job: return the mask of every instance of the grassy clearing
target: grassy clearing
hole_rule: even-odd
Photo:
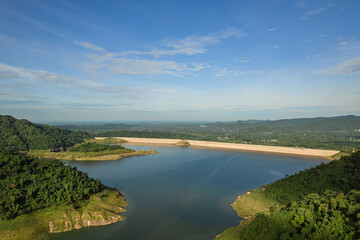
[[[25,214],[17,217],[11,220],[0,220],[0,239],[5,240],[31,240],[36,239],[40,240],[45,239],[50,232],[58,232],[69,231],[74,229],[78,229],[89,226],[105,225],[120,221],[124,219],[124,217],[119,215],[118,212],[123,212],[126,205],[126,199],[115,189],[107,188],[101,192],[91,196],[89,200],[83,201],[77,204],[76,208],[73,206],[57,206],[35,211],[29,214]]]
[[[336,154],[327,158],[330,160],[338,160],[342,157],[344,156],[348,156],[352,155],[350,153],[340,152]]]
[[[48,150],[38,150],[28,151],[28,155],[35,157],[50,159],[74,160],[116,160],[127,157],[137,156],[141,156],[150,154],[154,154],[158,153],[154,150],[146,151],[133,151],[135,150],[124,148],[126,149],[121,149],[109,151],[91,152],[72,152],[68,151],[62,152],[51,152]]]
[[[263,213],[265,214],[269,213],[271,207],[281,207],[281,206],[277,201],[270,199],[266,197],[263,190],[261,189],[256,189],[238,197],[234,203],[233,202],[232,206],[239,216],[245,219],[248,219],[254,216],[259,213]]]
[[[270,212],[270,208],[275,208],[279,209],[283,206],[280,203],[274,200],[270,199],[265,196],[264,191],[267,190],[259,189],[253,190],[242,195],[237,198],[235,202],[231,205],[237,213],[239,217],[245,219],[245,221],[240,221],[240,225],[235,226],[227,229],[222,233],[216,236],[216,240],[226,240],[239,239],[240,230],[242,225],[248,224],[255,218],[256,214],[267,214]]]

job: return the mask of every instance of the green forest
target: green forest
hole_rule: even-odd
[[[74,152],[102,152],[107,151],[122,150],[126,148],[120,145],[110,145],[94,143],[83,143],[74,146],[67,149],[67,151]]]
[[[0,149],[6,150],[21,151],[48,149],[61,147],[65,148],[83,142],[84,138],[90,138],[89,134],[80,131],[74,132],[49,126],[31,123],[30,121],[26,120],[19,120],[10,116],[0,115]]]
[[[11,219],[19,215],[31,212],[43,208],[65,204],[72,204],[75,206],[80,201],[89,198],[92,194],[100,192],[104,187],[99,180],[89,178],[87,174],[77,170],[76,167],[69,166],[58,160],[46,160],[34,158],[18,153],[14,153],[4,150],[0,150],[0,219]]]
[[[315,239],[360,239],[360,152],[356,152],[350,156],[344,156],[339,160],[317,166],[300,172],[296,174],[277,181],[266,186],[265,195],[269,200],[275,200],[286,207],[280,209],[272,208],[269,215],[263,214],[258,214],[250,223],[235,227],[225,231],[219,239]]]
[[[269,215],[261,214],[257,215],[254,221],[247,225],[240,227],[233,236],[229,237],[224,236],[220,239],[229,239],[264,240],[262,239],[285,240],[289,239],[298,240],[308,239],[315,240],[342,240],[359,239],[360,235],[360,191],[356,190],[352,190],[346,194],[333,191],[326,191],[321,194],[312,193],[305,196],[299,201],[293,202],[279,211],[273,210]]]

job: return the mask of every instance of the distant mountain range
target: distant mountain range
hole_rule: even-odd
[[[274,120],[265,120],[267,121],[255,120],[241,121],[231,122],[215,123],[205,124],[209,127],[218,128],[245,129],[258,127],[277,128],[286,128],[290,127],[296,129],[316,131],[351,131],[355,129],[360,129],[360,117],[352,115],[346,116],[329,117],[307,118],[290,119]]]
[[[257,120],[253,119],[244,121],[238,120],[239,121],[226,122],[204,123],[201,124],[197,123],[168,123],[170,122],[162,123],[145,123],[147,122],[139,123],[131,123],[95,124],[91,125],[91,124],[82,125],[78,124],[74,125],[60,125],[57,127],[72,130],[81,130],[91,132],[114,131],[160,131],[171,132],[175,131],[177,132],[182,131],[189,132],[187,131],[196,132],[221,132],[232,131],[255,128],[263,128],[276,129],[274,128],[297,130],[322,131],[352,131],[355,129],[360,129],[360,117],[352,115],[346,116],[326,117],[289,119],[275,120]]]

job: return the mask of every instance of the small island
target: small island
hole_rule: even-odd
[[[189,147],[191,144],[187,141],[183,139],[184,140],[181,140],[174,144],[176,146],[185,147]]]

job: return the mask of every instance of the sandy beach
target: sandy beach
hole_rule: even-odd
[[[212,148],[233,149],[237,150],[250,151],[264,152],[284,154],[301,155],[305,156],[326,157],[330,157],[340,152],[339,151],[333,150],[312,149],[300,148],[284,147],[274,146],[256,145],[248,144],[228,143],[218,142],[204,141],[190,140],[186,140],[192,146],[205,147]],[[146,138],[142,138],[120,137],[113,137],[116,138],[120,138],[129,142],[130,143],[136,143],[155,144],[153,145],[160,144],[176,144],[183,139],[168,139]],[[105,139],[105,137],[98,137],[95,139]]]

